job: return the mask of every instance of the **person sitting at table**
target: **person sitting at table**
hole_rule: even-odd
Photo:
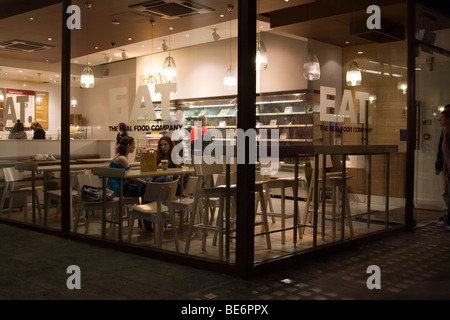
[[[127,158],[128,154],[134,152],[136,146],[134,138],[129,136],[125,136],[121,139],[117,149],[118,153],[111,161],[109,165],[110,168],[120,168],[128,170],[131,169]],[[123,179],[123,197],[130,197],[143,196],[145,189],[145,184],[148,180],[148,178],[140,178],[132,180]],[[108,178],[108,188],[114,191],[115,195],[119,197],[120,191],[120,178]]]
[[[33,138],[31,139],[46,139],[46,134],[42,126],[39,122],[35,121],[33,122],[32,122],[30,126],[31,128],[34,132]]]
[[[175,146],[175,144],[169,136],[162,136],[158,142],[157,152],[156,150],[157,164],[158,168],[163,168],[161,163],[163,159],[168,161],[168,168],[175,168],[180,167],[172,161],[172,151]],[[176,177],[167,176],[167,178],[164,176],[154,177],[154,182],[163,182],[167,181],[168,182],[172,181],[176,179]]]
[[[27,139],[27,134],[26,134],[24,125],[19,118],[10,133],[8,137],[10,139]]]

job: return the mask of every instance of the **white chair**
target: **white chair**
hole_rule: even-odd
[[[21,172],[13,167],[3,168],[3,173],[5,181],[5,184],[1,201],[0,206],[2,212],[7,198],[9,202],[8,219],[12,213],[13,203],[14,199],[18,198],[22,200],[22,204],[21,207],[23,207],[24,221],[27,222],[27,207],[28,203],[27,200],[28,196],[34,196],[37,206],[40,219],[41,217],[40,204],[38,195],[36,190],[41,190],[42,186],[36,186],[34,195],[32,187],[26,186],[23,182],[24,178]]]
[[[158,248],[162,248],[162,237],[164,226],[166,221],[172,225],[172,229],[176,250],[179,253],[179,246],[178,237],[175,225],[175,220],[173,212],[168,206],[171,200],[175,197],[178,181],[178,179],[170,182],[146,182],[145,193],[142,200],[148,202],[138,205],[130,205],[126,206],[131,210],[128,234],[128,242],[130,242],[134,224],[136,218],[146,221],[152,222],[154,226],[154,240]]]
[[[185,189],[183,191],[183,196],[177,198],[170,201],[169,205],[169,209],[176,213],[178,212],[180,216],[180,230],[181,232],[185,220],[189,221],[192,214],[193,216],[194,203],[197,199],[197,190],[201,189],[201,184],[202,180],[196,176],[190,176]],[[199,209],[199,207],[195,204],[195,208]]]

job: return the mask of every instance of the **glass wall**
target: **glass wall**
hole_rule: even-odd
[[[440,14],[426,9],[419,5],[416,10],[416,22],[417,26],[416,39],[417,43],[416,52],[416,115],[417,119],[415,153],[416,166],[415,171],[415,191],[414,196],[415,216],[431,216],[442,215],[442,211],[447,207],[447,199],[443,195],[446,190],[445,177],[441,171],[436,172],[434,164],[437,158],[441,129],[439,122],[439,116],[450,99],[446,84],[448,80],[449,56],[450,45],[447,40],[450,26],[449,20]]]
[[[51,190],[55,196],[53,203],[56,208],[60,196],[59,171],[49,172],[43,168],[60,164],[61,154],[60,148],[61,112],[60,108],[61,90],[61,5],[54,5],[0,19],[0,24],[2,31],[0,50],[0,135],[1,153],[0,157],[1,171],[1,187],[2,193],[0,206],[1,212],[0,217],[11,221],[53,228],[61,230],[61,210],[45,215],[45,194]]]
[[[247,73],[256,73],[256,83],[239,84],[256,95],[255,101],[245,102],[238,94],[238,26],[243,38],[249,36],[243,27],[253,27],[252,21],[239,21],[239,1],[163,1],[142,3],[99,0],[91,4],[75,0],[65,17],[61,20],[62,4],[52,5],[0,20],[11,42],[1,44],[0,103],[2,114],[2,166],[14,168],[27,177],[34,174],[36,178],[22,182],[34,188],[37,198],[27,194],[27,211],[20,199],[15,199],[10,213],[8,196],[3,204],[2,218],[61,230],[62,216],[70,221],[70,237],[97,240],[163,255],[177,252],[188,257],[199,258],[229,266],[247,258],[254,265],[402,226],[405,222],[407,127],[407,92],[407,1],[368,5],[359,1],[250,1],[256,8],[255,44],[256,54]],[[448,48],[445,40],[446,20],[418,8],[417,84],[418,144],[416,155],[416,205],[442,207],[438,194],[440,178],[424,169],[435,155],[439,107],[447,104],[444,86]],[[61,207],[61,136],[69,134],[70,168],[64,177],[70,180],[70,203]],[[34,120],[43,125],[47,140],[31,141],[34,131],[26,131],[28,142],[8,138],[13,125],[19,118],[28,129]],[[62,20],[70,31],[70,75],[61,75]],[[64,76],[70,79],[70,123],[63,127],[60,79]],[[112,190],[114,197],[104,203],[87,198],[83,190],[84,185]],[[172,196],[154,208],[167,184]],[[240,61],[240,80],[247,79],[241,69],[249,67]],[[242,179],[243,174],[253,177],[245,188]],[[163,170],[161,160],[168,160],[169,170]],[[167,153],[162,145],[174,148]],[[121,138],[125,132],[132,140]]]

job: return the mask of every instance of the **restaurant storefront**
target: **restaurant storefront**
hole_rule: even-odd
[[[418,213],[443,211],[443,177],[433,172],[440,131],[438,116],[450,99],[446,84],[448,79],[450,19],[437,8],[414,1],[387,0],[379,1],[275,0],[113,1],[49,1],[46,6],[0,18],[1,30],[8,30],[0,45],[0,104],[3,188],[0,221],[116,249],[244,277],[375,238],[415,227]],[[130,184],[111,201],[88,201],[82,190],[83,184],[106,189],[108,179],[152,181],[140,196],[124,197]],[[125,154],[130,169],[106,169],[117,155],[116,140],[122,122],[137,146]],[[174,168],[156,170],[156,151],[166,136],[175,144],[170,158]],[[175,180],[172,197],[150,211],[137,205],[153,202],[169,180]],[[11,139],[10,134],[18,120],[25,124],[27,139]],[[39,122],[46,132],[46,140],[32,140],[31,122]],[[29,188],[28,193],[8,189],[11,180]]]

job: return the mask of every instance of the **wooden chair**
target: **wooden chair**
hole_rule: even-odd
[[[70,202],[70,206],[71,222],[73,215],[73,211],[75,207],[75,204],[79,202],[81,197],[80,190],[77,186],[78,182],[77,179],[77,175],[83,175],[87,174],[87,170],[76,170],[70,172],[71,193],[70,196],[71,200]],[[56,202],[57,206],[56,214],[57,218],[61,210],[61,189],[54,190],[47,190],[47,203],[45,203],[46,208],[45,212],[48,212],[52,202]],[[46,217],[46,221],[47,219],[49,217]]]
[[[147,201],[149,202],[138,205],[126,206],[131,210],[128,234],[128,242],[130,242],[134,224],[136,218],[146,221],[152,222],[154,225],[154,240],[158,247],[158,248],[162,248],[162,237],[165,221],[172,224],[172,229],[176,250],[179,253],[179,246],[178,237],[175,225],[175,220],[173,211],[169,209],[169,203],[175,196],[178,183],[178,179],[170,182],[147,182],[145,189],[145,193],[143,197],[143,202]]]
[[[91,173],[92,174],[81,175],[77,175],[77,185],[81,196],[79,201],[74,223],[73,228],[73,232],[77,232],[79,221],[81,216],[84,211],[85,213],[85,233],[89,233],[89,218],[88,211],[101,210],[103,209],[103,201],[87,201],[83,198],[82,194],[82,190],[83,186],[102,187],[103,183],[102,179],[98,176]],[[111,210],[118,209],[119,198],[117,197],[110,201],[106,201],[106,208]]]
[[[28,204],[27,200],[28,196],[34,197],[37,205],[39,216],[41,219],[41,212],[39,198],[37,192],[38,190],[42,190],[42,186],[36,186],[34,195],[32,187],[26,186],[23,182],[24,178],[21,172],[13,167],[2,168],[5,181],[5,186],[3,192],[2,198],[0,204],[0,208],[2,212],[7,198],[9,202],[8,219],[12,213],[13,203],[14,199],[21,199],[24,217],[24,222],[28,221],[27,220],[27,208]],[[30,168],[33,170],[36,168]]]

